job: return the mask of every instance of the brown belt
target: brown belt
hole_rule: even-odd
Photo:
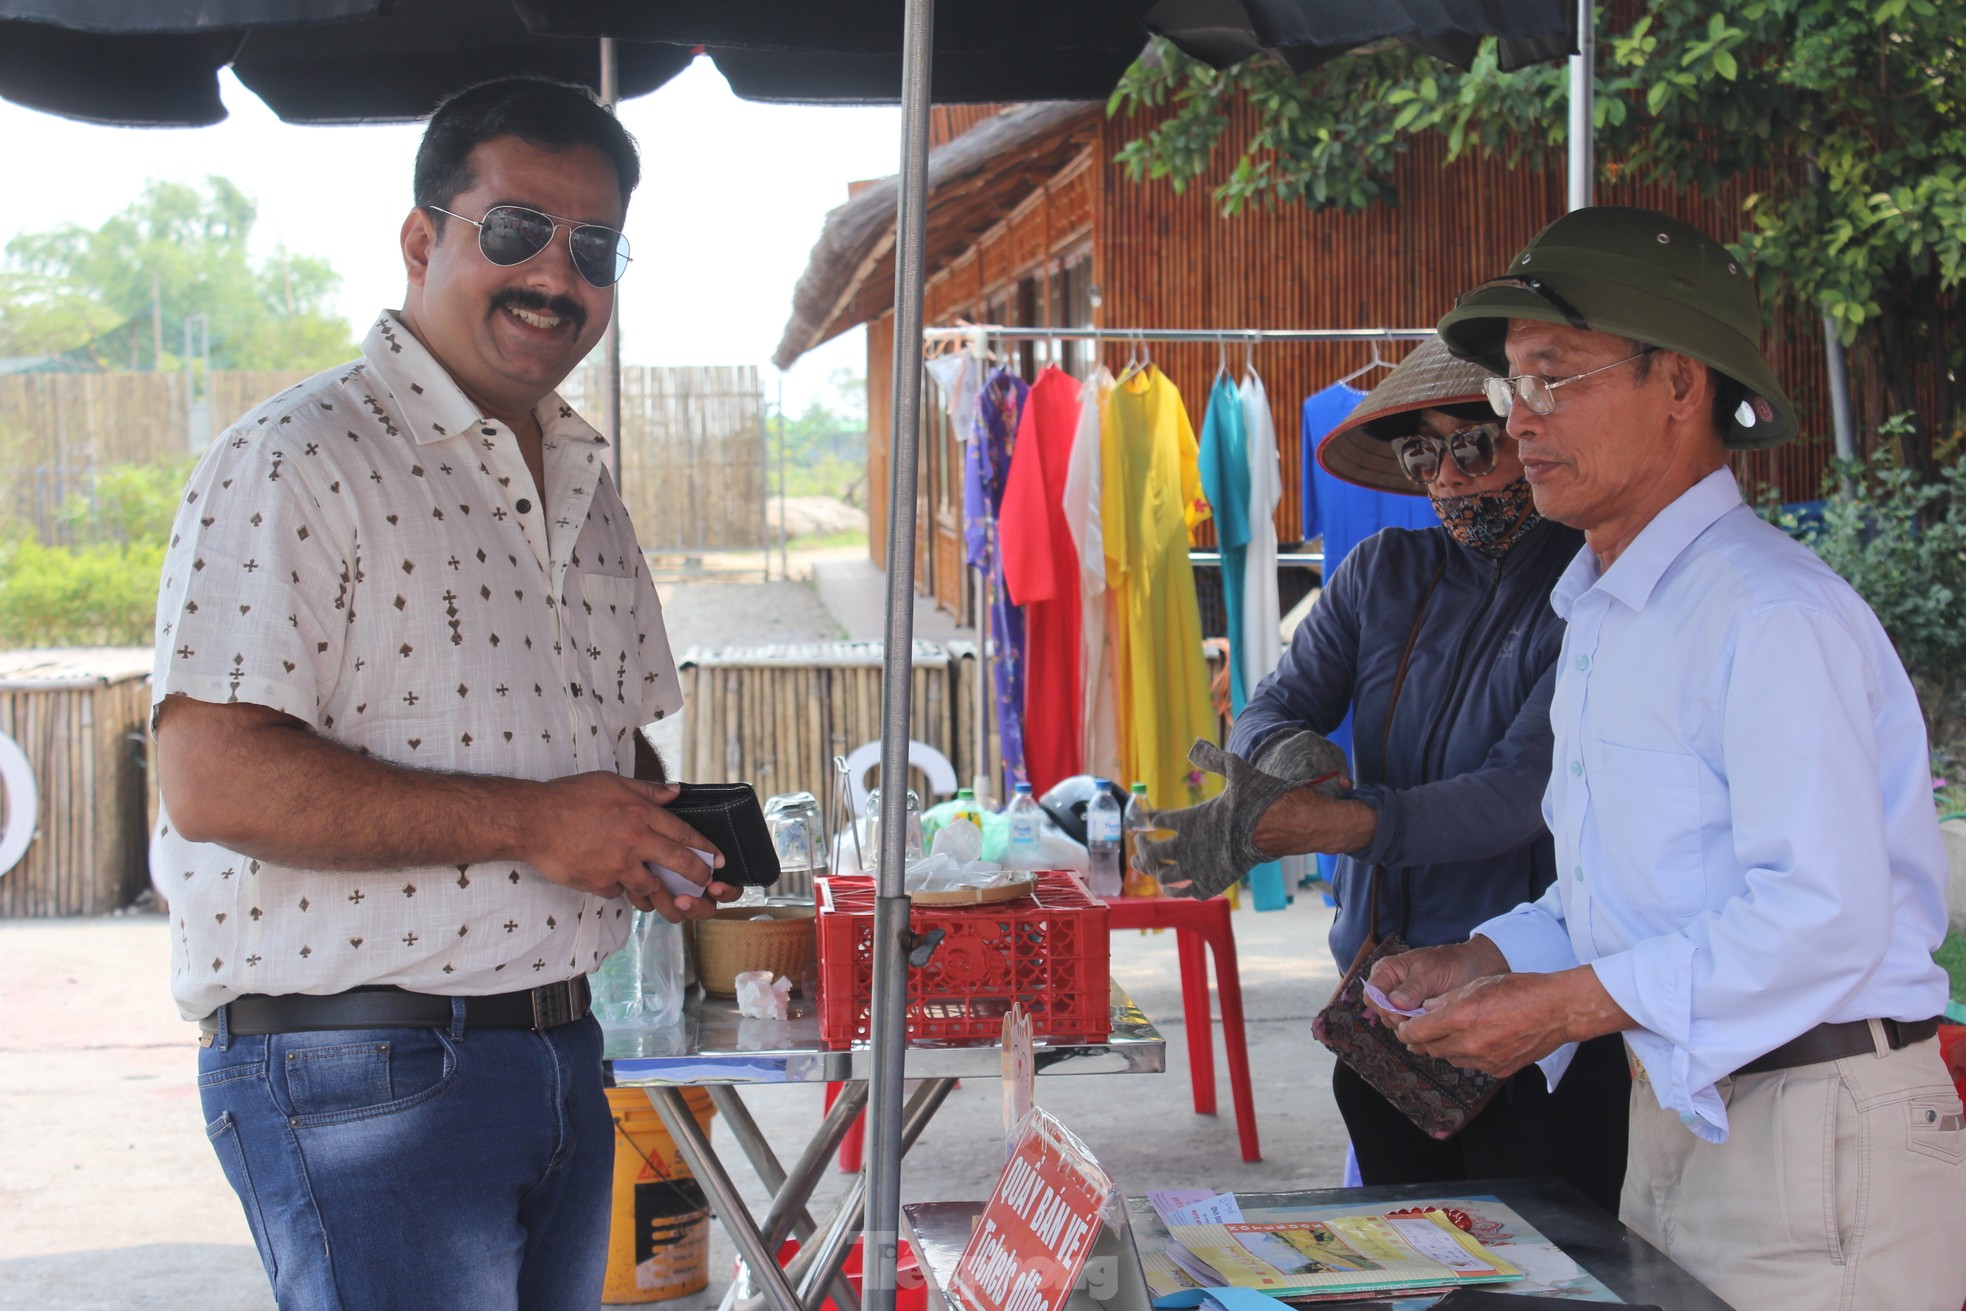
[[[1820,1063],[1876,1051],[1876,1047],[1869,1020],[1821,1024],[1736,1070],[1735,1077]],[[1917,1021],[1901,1021],[1886,1019],[1879,1021],[1890,1049],[1895,1050],[1936,1036],[1939,1020],[1935,1017]]]
[[[453,997],[413,992],[391,986],[368,986],[336,994],[241,995],[225,1007],[229,1033],[242,1036],[343,1029],[444,1028],[452,1025]],[[524,1029],[542,1031],[578,1020],[587,1014],[592,996],[585,975],[525,991],[464,998],[466,1028]],[[218,1030],[217,1012],[199,1021],[202,1033],[214,1036]]]

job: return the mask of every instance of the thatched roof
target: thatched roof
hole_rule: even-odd
[[[927,264],[930,273],[957,256],[1083,150],[1097,128],[1099,107],[1086,102],[1041,102],[1012,109],[969,130],[930,153]],[[874,318],[893,306],[893,249],[898,177],[887,177],[865,187],[848,202],[830,212],[794,292],[792,313],[772,362],[786,369],[802,354],[846,330]]]

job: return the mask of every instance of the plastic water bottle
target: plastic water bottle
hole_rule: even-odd
[[[1123,889],[1126,896],[1159,896],[1160,890],[1158,879],[1151,874],[1141,872],[1136,866],[1135,859],[1140,839],[1154,836],[1156,830],[1149,817],[1151,808],[1145,783],[1136,781],[1131,786],[1129,799],[1123,815],[1125,866],[1123,872]]]
[[[1039,845],[1040,822],[1043,812],[1034,797],[1030,783],[1017,783],[1015,787],[1013,798],[1006,810],[1008,832],[1004,863],[1007,868],[1022,870],[1035,870],[1043,866]]]
[[[1110,785],[1106,779],[1095,779],[1095,793],[1085,810],[1087,846],[1090,857],[1089,888],[1096,897],[1116,897],[1123,894],[1122,864],[1122,814],[1120,804],[1110,793]]]

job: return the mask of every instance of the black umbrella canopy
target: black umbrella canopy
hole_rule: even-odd
[[[597,37],[615,37],[620,96],[644,95],[671,78],[700,50],[709,54],[740,97],[798,103],[892,103],[900,89],[903,7],[897,0],[242,0],[0,0],[0,96],[37,109],[91,121],[140,125],[204,125],[223,119],[216,74],[227,65],[283,119],[295,123],[399,121],[421,117],[447,94],[490,77],[528,72],[598,87]],[[1561,56],[1574,49],[1575,10],[1569,0],[994,0],[940,0],[935,17],[934,95],[942,103],[1104,98],[1154,32],[1219,67],[1268,49],[1302,70],[1366,43],[1395,38],[1465,66],[1484,35],[1500,35],[1505,68]]]

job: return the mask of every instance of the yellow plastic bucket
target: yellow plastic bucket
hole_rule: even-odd
[[[602,1302],[611,1305],[644,1303],[687,1295],[704,1289],[708,1282],[710,1215],[703,1194],[643,1089],[607,1089],[614,1124],[616,1145],[609,1247]],[[687,1087],[682,1093],[703,1132],[708,1135],[715,1111],[707,1090]]]

